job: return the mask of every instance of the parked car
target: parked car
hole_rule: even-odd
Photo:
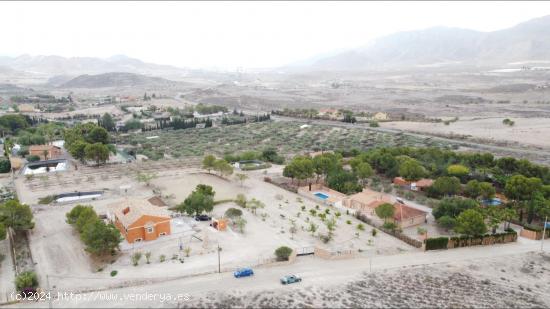
[[[211,219],[211,217],[205,214],[200,214],[202,215],[196,215],[195,218],[196,221],[210,221]]]
[[[294,275],[287,275],[280,279],[282,285],[290,284],[300,282],[303,280],[301,278]]]
[[[241,269],[237,269],[234,273],[234,277],[237,278],[251,276],[254,274],[253,270],[250,268],[239,268]]]

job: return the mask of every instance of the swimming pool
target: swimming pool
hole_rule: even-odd
[[[491,199],[486,199],[482,201],[483,203],[484,204],[490,206],[498,206],[502,204],[502,203],[501,199],[497,198],[493,198]]]
[[[325,200],[329,198],[330,197],[326,194],[321,192],[317,192],[313,194],[315,195],[315,196],[321,199]]]

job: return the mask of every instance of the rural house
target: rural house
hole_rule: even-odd
[[[339,111],[335,109],[331,108],[321,108],[318,113],[319,116],[323,117],[327,117],[330,119],[338,119],[338,118],[340,115]]]
[[[373,116],[373,120],[380,121],[384,121],[389,120],[388,114],[383,112],[378,112]]]
[[[363,191],[352,195],[346,198],[342,201],[342,205],[345,207],[357,210],[361,212],[370,216],[374,215],[376,208],[381,205],[385,203],[393,203],[392,199],[389,195],[382,193],[378,192],[365,188]]]
[[[417,181],[408,181],[401,177],[395,177],[393,180],[393,184],[396,186],[415,191],[423,191],[434,184],[432,179],[421,179]]]
[[[52,145],[33,145],[29,146],[29,155],[34,155],[38,156],[42,160],[49,160],[59,158],[62,154],[62,150],[60,147]]]
[[[426,222],[427,213],[423,211],[406,205],[401,203],[396,202],[392,205],[394,205],[394,214],[393,218],[395,223],[399,228],[403,229],[405,228],[422,224]]]
[[[129,243],[154,240],[161,236],[168,235],[171,233],[171,218],[169,212],[163,207],[155,206],[146,200],[131,198],[126,198],[108,206],[110,219]]]

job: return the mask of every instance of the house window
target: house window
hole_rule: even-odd
[[[162,232],[158,235],[161,236],[165,236],[166,234],[166,232]]]
[[[133,241],[136,242],[141,242],[142,240],[142,238],[137,238]]]
[[[152,233],[153,231],[153,227],[151,226],[146,228],[147,233]]]

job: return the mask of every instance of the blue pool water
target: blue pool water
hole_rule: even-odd
[[[502,204],[502,201],[498,198],[492,198],[494,199],[486,200],[488,199],[484,200],[483,201],[484,204],[490,206],[498,206]]]
[[[325,194],[320,192],[316,192],[314,195],[321,199],[325,200],[329,198],[329,196]]]

